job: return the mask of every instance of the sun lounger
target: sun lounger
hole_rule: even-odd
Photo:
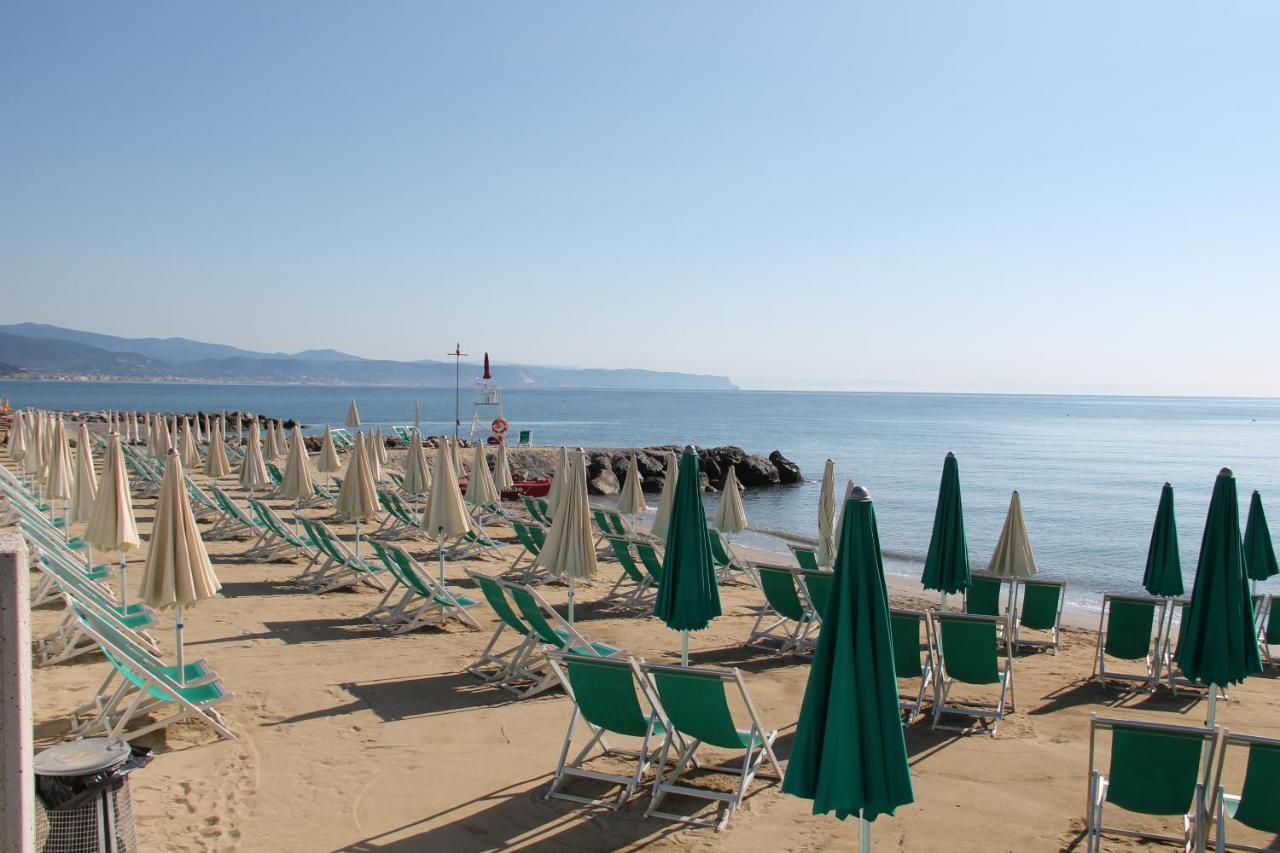
[[[1017,619],[1013,626],[1013,643],[1016,648],[1033,648],[1048,649],[1056,654],[1060,646],[1060,623],[1066,595],[1066,581],[1031,579],[1019,582],[1020,604],[1016,607]],[[1024,631],[1048,632],[1048,639],[1032,639],[1024,636]]]
[[[729,546],[724,540],[721,533],[713,528],[708,527],[708,535],[713,562],[717,565],[717,580],[722,583],[729,582],[743,582],[741,576],[746,575],[750,580],[755,581],[746,565],[736,559]]]
[[[1168,600],[1159,598],[1106,594],[1103,599],[1100,617],[1093,677],[1105,688],[1110,683],[1138,684],[1155,693],[1159,680],[1159,650],[1160,628],[1164,623]],[[1117,670],[1109,666],[1108,659],[1142,664],[1141,672]]]
[[[999,638],[1001,627],[1006,621],[1003,617],[943,612],[935,615],[938,671],[935,690],[933,728],[965,732],[973,732],[980,723],[990,720],[989,733],[994,737],[1006,714],[1014,711],[1012,644],[1005,644],[1003,670],[1000,665]],[[995,701],[951,701],[951,691],[956,683],[972,686],[997,687],[999,692]],[[945,715],[958,715],[975,718],[975,725],[967,727],[944,726],[941,721]]]
[[[214,540],[234,538],[243,538],[251,535],[256,537],[262,534],[263,527],[262,523],[252,518],[229,497],[218,484],[214,483],[209,486],[214,500],[222,513],[211,528],[201,533],[204,540]]]
[[[922,713],[926,692],[933,686],[935,671],[933,625],[931,616],[927,611],[900,609],[890,609],[890,625],[896,674],[899,682],[906,680],[919,682],[917,687],[908,686],[906,692],[899,685],[899,705],[904,717],[904,724],[912,724]]]
[[[260,537],[245,554],[266,561],[282,557],[289,558],[304,556],[311,560],[316,556],[316,546],[304,532],[291,530],[270,507],[254,498],[250,497],[248,502],[256,520],[262,525]]]
[[[1002,579],[987,575],[972,575],[967,589],[964,596],[965,612],[969,614],[988,616],[1002,616],[1000,597],[1005,583]]]
[[[798,573],[809,604],[820,622],[825,611],[829,600],[835,573],[828,569],[824,570],[818,569],[812,570],[802,569]]]
[[[1269,666],[1277,666],[1276,661],[1272,647],[1280,646],[1280,598],[1274,595],[1269,595],[1262,610],[1262,615],[1259,630],[1260,648],[1264,659]]]
[[[420,536],[419,520],[415,518],[396,493],[386,489],[377,489],[377,496],[379,503],[386,512],[386,517],[381,524],[371,535],[384,539],[395,539],[414,538]]]
[[[1215,847],[1216,851],[1235,850],[1264,851],[1278,849],[1276,839],[1280,834],[1280,739],[1223,731],[1220,739],[1218,751],[1219,758],[1212,787],[1209,807],[1215,823]],[[1233,756],[1245,750],[1247,758],[1242,787],[1239,794],[1229,794],[1222,783],[1223,771],[1229,756]],[[1240,825],[1271,837],[1268,847],[1259,847],[1237,841],[1233,843],[1228,837],[1228,825]]]
[[[480,630],[481,626],[468,611],[478,604],[477,600],[451,590],[444,586],[423,567],[400,545],[393,542],[369,539],[376,554],[404,592],[399,600],[387,607],[391,594],[398,586],[391,587],[378,607],[365,616],[391,634],[405,633],[429,625],[439,625],[452,619],[473,630]]]
[[[545,528],[549,528],[552,523],[551,519],[546,510],[547,503],[539,499],[527,496],[522,496],[522,502],[526,510],[533,522]]]
[[[758,610],[757,617],[745,642],[746,646],[774,651],[780,654],[801,650],[809,635],[819,624],[817,615],[804,598],[797,585],[799,580],[796,572],[790,569],[758,565],[757,570],[761,589],[765,597],[765,604]]]
[[[815,549],[805,546],[789,543],[788,547],[796,560],[798,566],[802,569],[816,571],[820,570],[817,557],[817,553]]]
[[[631,551],[631,542],[624,537],[613,536],[607,538],[611,553],[622,569],[618,579],[603,599],[605,604],[617,604],[626,609],[647,609],[651,607],[653,596],[655,594],[653,578],[641,569]]]
[[[364,584],[386,593],[387,589],[379,576],[381,568],[354,556],[323,522],[297,517],[316,550],[314,559],[295,579],[310,591],[318,594],[344,588],[355,587]]]

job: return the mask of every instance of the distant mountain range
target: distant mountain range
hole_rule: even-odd
[[[316,349],[293,353],[264,353],[183,338],[128,338],[32,323],[0,325],[0,363],[22,369],[20,375],[49,378],[81,377],[114,379],[292,384],[390,385],[452,387],[455,369],[451,362],[424,360],[411,362],[369,359],[330,349]],[[727,377],[634,369],[584,369],[502,364],[494,364],[494,381],[505,387],[706,390],[732,390],[737,388]],[[474,375],[475,365],[465,365]]]

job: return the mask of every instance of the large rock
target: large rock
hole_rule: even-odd
[[[619,493],[621,489],[619,481],[610,468],[604,468],[596,476],[588,478],[588,493],[594,495],[614,495]]]
[[[781,484],[794,484],[803,482],[803,476],[798,466],[782,455],[780,451],[775,449],[768,457],[769,461],[773,464],[779,475]]]
[[[748,455],[734,466],[739,481],[745,488],[750,488],[780,484],[781,478],[778,469],[767,459],[758,455]]]

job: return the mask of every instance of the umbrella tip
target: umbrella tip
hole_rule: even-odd
[[[1231,469],[1227,467],[1223,467],[1220,471],[1218,475],[1220,477],[1226,477],[1230,478],[1235,477]]]
[[[691,444],[685,446],[684,451],[686,453],[697,453],[697,447]]]
[[[954,459],[955,455],[954,451],[948,451],[946,455],[946,458]]]
[[[851,500],[870,500],[869,490],[865,486],[859,485],[853,485],[849,491],[848,498]]]

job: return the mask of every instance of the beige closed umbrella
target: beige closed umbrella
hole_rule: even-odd
[[[217,594],[222,587],[214,572],[190,505],[182,463],[176,452],[170,452],[167,457],[139,595],[143,602],[156,609],[176,608],[175,625],[176,668],[179,683],[185,683],[183,652],[183,609]]]
[[[25,464],[26,470],[38,481],[43,481],[45,477],[45,461],[44,442],[45,420],[43,413],[38,412],[30,417],[30,433],[28,437],[28,445],[26,449]]]
[[[81,422],[78,427],[76,457],[70,512],[70,523],[85,522],[89,520],[96,495],[96,475],[87,423]]]
[[[747,520],[741,497],[741,491],[734,466],[730,465],[724,484],[720,501],[713,522],[714,528],[729,537],[747,528]]]
[[[277,420],[273,422],[275,430],[274,429],[275,454],[277,459],[287,459],[288,449],[285,437],[285,429],[282,421]]]
[[[361,422],[356,400],[352,397],[346,417],[345,422],[346,427],[353,429],[359,429]]]
[[[155,431],[154,416],[149,412],[145,414],[145,438],[143,452],[148,458],[154,458],[157,444],[157,437]]]
[[[295,422],[293,429],[284,475],[280,490],[281,496],[293,501],[293,511],[296,520],[300,503],[312,499],[316,493],[315,485],[310,472],[310,462],[300,429]]]
[[[201,459],[190,419],[183,418],[182,423],[181,459],[185,470],[195,471],[201,466]]]
[[[381,437],[376,430],[371,430],[369,435],[364,444],[370,475],[375,485],[383,480],[384,476],[381,458],[377,448],[381,441]]]
[[[12,429],[9,434],[7,446],[10,457],[23,463],[24,469],[27,444],[27,431],[25,414],[20,409],[14,417]]]
[[[257,419],[250,422],[248,441],[244,447],[238,479],[240,484],[252,496],[255,490],[264,487],[270,483],[262,453],[262,447],[260,439],[260,429]]]
[[[1031,578],[1038,572],[1021,504],[1019,492],[1015,490],[1012,494],[1007,516],[986,572],[995,577],[1011,579],[1008,610],[1010,620],[1016,620],[1017,585],[1019,580]]]
[[[176,450],[176,444],[168,422],[165,418],[157,415],[157,430],[159,441],[158,440],[156,460],[163,464],[167,458],[169,451]]]
[[[431,486],[431,476],[428,468],[420,434],[415,430],[410,441],[406,455],[402,488],[406,494],[415,497],[427,493]]]
[[[667,457],[667,465],[664,482],[660,495],[651,531],[655,538],[665,541],[669,526],[679,470],[678,458],[675,454],[668,452]]]
[[[440,582],[444,583],[445,540],[463,536],[472,530],[472,524],[465,507],[451,453],[445,445],[441,444],[436,451],[432,476],[432,484],[419,528],[429,536],[437,540],[440,565]]]
[[[386,445],[385,433],[379,427],[376,431],[376,440],[375,449],[377,460],[380,466],[385,467],[389,460]]]
[[[476,442],[473,447],[472,468],[465,497],[466,502],[476,507],[491,507],[497,504],[499,499],[497,489],[487,463],[484,445],[480,442]]]
[[[199,444],[204,442],[204,434],[205,430],[202,429],[202,421],[204,417],[203,413],[197,413],[192,419],[192,429],[195,441]]]
[[[220,417],[210,422],[209,441],[204,464],[204,475],[214,479],[218,479],[228,476],[232,471],[225,447],[224,424]]]
[[[330,426],[326,425],[319,457],[316,463],[317,470],[326,474],[331,484],[333,474],[341,470],[341,464],[333,438]]]
[[[63,526],[64,537],[69,537],[69,503],[73,493],[73,476],[69,445],[62,420],[58,418],[53,429],[53,438],[45,474],[46,488],[46,495],[51,505],[51,517],[53,512],[53,501],[62,500]]]
[[[648,508],[645,501],[642,486],[642,481],[636,455],[631,453],[628,464],[628,469],[618,501],[618,511],[622,514],[632,516],[639,516],[646,512]]]
[[[572,625],[574,613],[575,580],[593,577],[597,571],[597,562],[590,522],[590,511],[587,490],[585,453],[579,448],[567,459],[565,479],[560,497],[560,503],[543,547],[535,559],[535,564],[544,568],[554,577],[567,578],[569,584],[568,607],[568,620]]]
[[[96,495],[83,538],[88,545],[106,552],[118,551],[120,560],[120,603],[122,608],[128,605],[128,591],[126,553],[140,546],[140,539],[132,506],[129,481],[119,435],[113,434],[108,437],[108,446],[102,472],[96,490]]]
[[[569,462],[569,454],[567,448],[561,447],[557,453],[551,482],[546,498],[548,511],[553,522],[568,474]]]
[[[369,466],[369,454],[363,433],[356,433],[356,447],[349,457],[348,464],[336,503],[336,513],[354,522],[355,526],[355,556],[359,560],[360,548],[360,524],[375,515],[379,507],[376,490]]]
[[[137,416],[137,412],[129,411],[127,419],[127,434],[123,439],[130,443],[136,443],[139,439],[139,430]]]
[[[833,565],[836,553],[835,534],[835,462],[828,458],[825,463],[818,505],[818,539],[816,551],[817,564],[822,567],[829,567]]]
[[[502,492],[514,489],[514,482],[509,463],[505,439],[498,444],[493,473],[494,482],[500,496]]]

